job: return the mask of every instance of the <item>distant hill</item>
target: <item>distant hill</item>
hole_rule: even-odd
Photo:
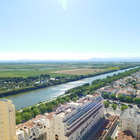
[[[94,62],[140,62],[140,57],[136,58],[130,58],[132,57],[128,58],[130,57],[119,58],[115,58],[111,57],[113,58],[92,58],[87,61]]]
[[[0,63],[39,63],[54,62],[140,62],[140,57],[135,58],[129,57],[131,58],[127,57],[121,58],[113,57],[109,57],[111,58],[91,58],[87,60],[81,59],[82,60],[67,59],[58,59],[54,60],[50,59],[42,60],[35,59],[37,60],[33,59],[27,59],[11,60],[0,60]]]

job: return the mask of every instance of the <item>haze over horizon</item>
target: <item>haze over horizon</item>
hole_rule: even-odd
[[[130,57],[131,58],[140,57],[140,14],[139,16],[140,10],[139,8],[140,2],[139,0],[132,1],[130,0],[113,0],[115,1],[109,0],[58,0],[19,0],[21,1],[15,0],[12,1],[7,0],[3,1],[0,1],[0,20],[1,18],[0,27],[0,60],[9,60],[32,59],[46,60],[65,59],[86,60],[92,58],[100,58],[119,57],[119,58]]]

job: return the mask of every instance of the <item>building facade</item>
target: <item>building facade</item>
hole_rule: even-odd
[[[16,129],[16,133],[18,140],[47,140],[46,133],[47,121],[45,115],[39,115],[37,116],[36,117],[36,118],[30,120],[22,124],[18,125]]]
[[[5,99],[0,99],[0,140],[17,140],[16,135],[16,131],[15,116],[15,107],[12,103],[12,101]]]
[[[103,99],[100,95],[101,94],[95,94],[93,95],[88,95],[85,97],[84,97],[76,102],[70,102],[63,105],[56,110],[56,112],[51,113],[46,116],[48,120],[47,135],[47,140],[84,140],[88,135],[91,131],[91,130],[95,129],[97,123],[103,118],[104,114]]]
[[[122,131],[126,131],[127,130],[131,131],[137,140],[140,140],[140,113],[138,109],[128,109],[126,110],[122,113],[120,117],[121,121]]]

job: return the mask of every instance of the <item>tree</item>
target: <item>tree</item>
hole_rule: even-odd
[[[21,123],[21,116],[19,115],[17,116],[16,117],[16,123],[17,125]]]
[[[118,94],[118,98],[120,101],[124,101],[125,100],[125,96],[124,96],[120,94],[119,96]]]
[[[140,98],[137,98],[137,97],[133,99],[134,103],[136,104],[140,104]]]
[[[126,98],[126,102],[130,103],[134,102],[133,101],[132,97],[128,96]]]
[[[106,100],[107,99],[109,98],[109,94],[108,93],[104,93],[103,96]]]
[[[107,109],[109,106],[109,102],[108,101],[104,101],[104,107],[106,108],[106,112],[107,114]]]
[[[35,109],[33,108],[38,108],[36,107],[38,106],[35,105],[31,106],[31,110]]]
[[[57,107],[59,104],[58,100],[57,99],[53,101],[52,100],[52,104]]]
[[[76,101],[77,99],[77,97],[73,97],[72,100],[72,101]]]
[[[40,113],[38,108],[34,108],[32,112],[34,117],[35,117]]]
[[[113,137],[112,139],[109,135],[106,139],[107,140],[113,140]]]
[[[31,120],[31,113],[27,112],[25,112],[25,114],[24,112],[22,116],[23,120],[28,121],[30,118]]]
[[[117,105],[113,103],[112,106],[113,111],[114,109],[114,114],[117,107]]]
[[[128,109],[128,106],[124,105],[121,106],[121,110],[122,112],[127,109]]]
[[[111,96],[110,96],[112,100],[115,100],[116,99],[116,95],[115,94],[111,94]]]
[[[39,109],[41,113],[45,113],[46,111],[46,107],[43,103],[43,105],[40,105]]]

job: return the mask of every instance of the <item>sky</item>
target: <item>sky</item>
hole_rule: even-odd
[[[1,0],[0,3],[0,60],[6,60],[29,59],[88,59],[94,57],[140,57],[140,0],[72,0]]]

